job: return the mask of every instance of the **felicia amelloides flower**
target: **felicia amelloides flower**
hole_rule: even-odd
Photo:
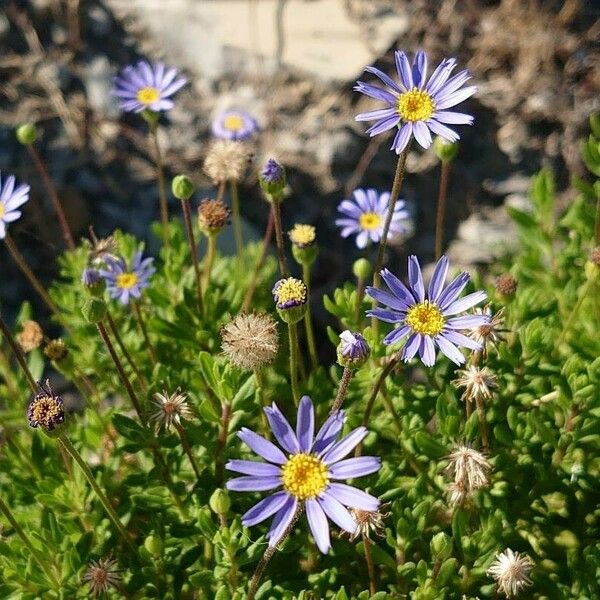
[[[117,561],[111,558],[104,558],[97,561],[91,561],[83,577],[84,580],[89,584],[90,592],[96,596],[100,596],[108,592],[110,587],[117,587],[121,579],[120,572]]]
[[[148,110],[156,113],[173,108],[174,103],[171,97],[187,83],[186,79],[178,76],[178,71],[174,68],[168,68],[162,63],[151,64],[146,61],[140,61],[135,65],[130,65],[124,68],[114,81],[114,87],[110,93],[119,98],[120,108],[125,111],[138,113]]]
[[[352,200],[343,200],[338,207],[338,212],[343,216],[334,222],[341,228],[341,234],[343,238],[356,234],[356,244],[358,248],[365,248],[369,242],[379,243],[381,239],[388,210],[390,195],[389,191],[380,194],[374,189],[359,189],[354,190]],[[409,216],[404,200],[398,200],[394,207],[394,211],[388,234],[388,239],[392,239],[401,233],[408,231],[407,222]]]
[[[499,592],[504,593],[508,598],[516,595],[524,588],[533,585],[529,575],[533,567],[533,562],[526,554],[522,554],[518,552],[514,552],[508,547],[504,552],[497,554],[495,560],[489,568],[487,574],[495,579],[497,583]]]
[[[388,88],[384,89],[359,81],[354,89],[368,96],[384,102],[388,107],[356,115],[356,121],[377,121],[367,131],[371,137],[395,127],[399,128],[390,147],[399,154],[405,149],[413,136],[422,147],[426,149],[432,144],[431,133],[437,134],[448,142],[456,142],[460,137],[456,132],[445,125],[473,124],[473,119],[471,115],[448,110],[473,95],[478,89],[474,86],[463,88],[463,84],[471,78],[469,72],[464,70],[449,78],[456,65],[456,60],[452,58],[443,60],[427,79],[428,61],[424,51],[417,52],[412,67],[403,51],[395,51],[396,68],[399,79],[398,83],[375,67],[368,67],[364,70],[377,76]]]
[[[139,298],[143,289],[149,286],[149,279],[155,271],[153,264],[153,257],[143,258],[143,252],[137,251],[134,256],[130,267],[122,257],[115,260],[107,258],[106,262],[107,268],[99,271],[101,275],[106,281],[107,288],[111,298],[119,300],[123,305],[127,305],[131,298]]]
[[[369,310],[367,314],[385,322],[391,323],[397,326],[383,340],[386,345],[394,344],[407,337],[402,353],[402,359],[406,362],[410,360],[418,353],[425,366],[431,366],[435,363],[436,347],[453,362],[459,365],[465,363],[465,358],[457,347],[461,346],[474,350],[481,350],[481,345],[465,335],[461,331],[487,323],[489,319],[484,315],[460,315],[469,309],[485,300],[487,294],[483,291],[477,291],[459,299],[460,294],[471,278],[464,272],[457,276],[449,285],[444,286],[449,267],[448,257],[442,256],[437,263],[426,292],[419,262],[415,256],[410,256],[408,260],[409,288],[385,268],[381,272],[382,277],[389,289],[389,292],[371,287],[367,287],[367,294],[387,307]]]
[[[222,139],[242,141],[249,138],[258,130],[258,125],[255,119],[249,114],[240,110],[229,110],[220,114],[213,120],[211,129],[214,136]]]
[[[20,218],[22,213],[18,209],[29,200],[30,185],[22,184],[15,186],[16,181],[13,175],[8,176],[2,184],[0,173],[0,239],[4,239],[6,235],[6,226]]]
[[[256,491],[279,490],[258,503],[243,515],[242,522],[248,528],[276,515],[267,536],[270,547],[276,546],[296,515],[301,504],[305,507],[310,529],[321,552],[327,553],[331,545],[327,517],[350,535],[356,531],[357,524],[346,507],[377,512],[379,500],[359,489],[339,482],[344,479],[360,477],[377,472],[380,467],[380,458],[371,456],[344,459],[369,433],[364,427],[359,427],[340,440],[336,441],[344,425],[344,411],[335,411],[314,436],[314,411],[312,401],[305,395],[300,401],[295,432],[275,404],[264,409],[274,437],[283,450],[261,436],[245,428],[237,436],[266,462],[230,460],[225,467],[244,476],[228,481],[227,488],[233,491]]]
[[[314,226],[306,224],[295,224],[291,230],[287,233],[292,243],[299,248],[305,248],[314,244],[316,240],[316,230]]]

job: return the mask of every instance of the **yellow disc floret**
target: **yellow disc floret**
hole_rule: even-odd
[[[435,110],[435,104],[433,99],[428,92],[414,88],[398,96],[397,113],[406,121],[412,122],[428,120],[433,114]]]
[[[138,281],[138,276],[134,273],[123,273],[118,275],[116,279],[116,285],[121,289],[130,289],[136,285]]]
[[[314,243],[316,238],[316,231],[314,226],[305,224],[295,224],[293,228],[289,233],[289,237],[293,244],[303,247],[308,246]]]
[[[433,336],[438,335],[442,330],[445,324],[444,316],[438,307],[427,300],[410,308],[407,313],[406,318],[406,324],[411,327],[414,332],[424,335]]]
[[[381,226],[382,219],[380,215],[376,213],[372,212],[366,212],[361,214],[359,218],[359,223],[362,229],[368,230],[372,230],[376,229]]]
[[[3,203],[1,201],[0,204],[0,219],[4,216],[5,212],[5,207]]]
[[[155,103],[160,99],[160,91],[154,87],[149,86],[140,89],[137,93],[137,98],[139,102],[145,105],[149,105]]]
[[[300,500],[315,497],[324,491],[329,482],[327,466],[319,459],[312,455],[304,453],[300,453],[291,456],[282,467],[281,474],[282,482],[283,486],[286,491]]]
[[[238,115],[229,115],[223,119],[223,124],[222,122],[224,128],[230,131],[237,131],[241,129],[244,125],[244,121],[242,117]]]
[[[281,308],[285,308],[293,306],[298,306],[304,304],[307,299],[307,289],[305,284],[301,280],[291,277],[279,281],[274,291],[274,295],[276,299],[277,306]]]

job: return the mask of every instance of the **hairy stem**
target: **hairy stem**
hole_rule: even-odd
[[[217,233],[209,233],[207,237],[207,253],[204,266],[203,279],[203,287],[204,293],[205,295],[210,283],[210,279],[212,270],[216,256],[217,237]]]
[[[367,566],[369,581],[369,591],[370,595],[374,595],[376,592],[376,583],[374,563],[373,562],[371,548],[371,541],[365,533],[362,533],[363,547],[364,549],[365,559]]]
[[[310,302],[310,266],[303,262],[302,268],[303,274],[303,280],[307,289],[307,293],[306,312],[304,318],[306,336],[311,364],[314,370],[318,365],[318,358],[317,354]]]
[[[277,247],[277,251],[280,274],[282,278],[289,277],[289,271],[285,251],[283,233],[281,213],[280,202],[278,199],[273,199],[271,203],[271,209],[273,216]]]
[[[298,381],[298,347],[297,324],[293,323],[288,323],[289,343],[289,362],[291,383],[294,405],[298,406],[300,395]]]
[[[183,426],[179,423],[173,423],[179,435],[182,446],[185,452],[188,457],[197,480],[200,480],[200,471],[192,451],[187,435]]]
[[[181,203],[186,231],[191,254],[195,277],[197,293],[198,307],[200,315],[203,313],[203,301],[201,277],[197,248],[193,230],[191,212],[188,200],[181,200]]]
[[[330,411],[330,414],[336,412],[341,409],[344,400],[346,396],[349,385],[353,375],[353,370],[345,366],[340,382],[335,400]]]
[[[168,248],[169,242],[169,232],[168,234],[169,225],[168,204],[162,154],[158,134],[158,123],[150,124],[150,136],[152,140],[158,187],[160,208],[160,214],[163,231],[163,242]]]
[[[441,168],[439,189],[437,206],[436,221],[435,248],[435,259],[437,260],[441,257],[443,250],[444,234],[445,211],[451,161],[443,160],[441,162]]]

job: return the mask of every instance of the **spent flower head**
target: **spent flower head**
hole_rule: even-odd
[[[499,295],[507,297],[511,297],[515,295],[518,286],[518,282],[510,273],[504,273],[496,278],[496,290]]]
[[[231,211],[223,201],[219,199],[204,199],[200,204],[198,211],[198,223],[200,230],[209,235],[219,233],[224,227],[230,223],[230,219]]]
[[[232,491],[251,492],[269,490],[278,490],[245,513],[242,518],[243,525],[249,527],[275,515],[267,536],[270,548],[277,545],[297,514],[298,509],[304,505],[310,529],[320,551],[326,554],[331,546],[327,517],[345,531],[353,535],[358,525],[347,509],[354,508],[372,512],[378,510],[380,503],[378,499],[354,487],[338,482],[344,479],[361,477],[377,472],[381,467],[380,458],[372,456],[344,459],[365,438],[368,432],[365,427],[359,427],[337,442],[345,421],[343,410],[332,413],[315,435],[315,418],[313,405],[309,396],[304,396],[299,403],[295,432],[276,404],[264,409],[273,435],[281,449],[263,437],[243,427],[237,436],[265,461],[230,460],[225,467],[244,476],[227,481],[227,488]]]
[[[140,113],[145,111],[157,112],[173,109],[174,103],[171,97],[186,84],[187,80],[178,76],[177,68],[168,68],[161,62],[153,64],[143,60],[134,65],[126,66],[115,79],[111,94],[118,98],[121,110],[128,112]]]
[[[53,392],[48,380],[45,383],[38,382],[39,391],[34,397],[29,404],[27,413],[29,425],[34,428],[41,427],[47,432],[51,432],[58,426],[64,423],[64,404],[62,398]]]
[[[252,371],[260,369],[272,363],[277,355],[279,345],[276,322],[270,315],[259,313],[240,313],[222,328],[221,332],[223,352],[233,365],[243,370]]]
[[[448,110],[472,96],[477,90],[475,86],[462,87],[471,77],[466,69],[451,77],[450,76],[456,65],[455,58],[444,59],[434,70],[428,79],[428,59],[424,51],[417,51],[412,66],[404,52],[395,51],[395,63],[399,81],[396,81],[375,67],[368,67],[364,70],[373,74],[383,82],[387,90],[359,81],[353,89],[386,104],[385,108],[356,115],[356,121],[376,121],[367,131],[371,137],[394,128],[398,128],[391,147],[398,155],[407,147],[412,136],[425,150],[432,144],[432,132],[449,142],[455,142],[461,137],[446,125],[471,125],[474,118],[470,115]]]
[[[1,172],[0,175],[0,239],[6,238],[6,229],[7,225],[19,219],[22,213],[18,209],[29,200],[30,185],[25,184],[15,185],[16,181],[15,176],[9,175],[2,183]]]
[[[341,228],[341,235],[345,238],[351,235],[356,235],[356,244],[358,248],[365,248],[370,242],[379,243],[383,235],[384,227],[389,204],[390,192],[379,193],[373,189],[359,189],[353,190],[353,198],[343,200],[338,207],[338,211],[342,216],[335,221],[336,225]],[[408,231],[407,222],[409,216],[404,200],[398,200],[395,205],[393,214],[388,233],[388,239],[392,239],[398,235]]]
[[[117,249],[117,243],[113,234],[105,238],[97,239],[94,236],[93,245],[90,254],[90,263],[97,266],[103,264],[107,259],[118,260],[118,256],[116,255]]]
[[[370,538],[371,533],[381,538],[385,537],[385,525],[384,520],[391,514],[388,512],[383,512],[383,509],[389,505],[380,505],[380,510],[371,511],[354,508],[350,509],[350,513],[357,525],[356,529],[353,533],[349,535],[349,539],[353,541],[362,536]]]
[[[218,140],[211,143],[204,162],[203,168],[206,175],[211,178],[215,186],[224,182],[239,182],[244,176],[250,160],[250,150],[246,145],[241,142],[228,140]]]
[[[367,314],[387,323],[391,323],[396,326],[383,340],[386,345],[394,344],[408,337],[402,351],[402,359],[406,362],[410,360],[418,353],[424,365],[429,367],[434,365],[436,357],[436,347],[453,362],[459,365],[465,363],[465,358],[458,348],[462,346],[474,350],[481,350],[481,345],[465,335],[460,331],[486,324],[488,320],[485,315],[467,315],[461,314],[485,300],[487,294],[483,291],[477,291],[459,299],[470,278],[464,271],[446,286],[445,282],[449,267],[448,257],[442,256],[436,264],[432,277],[426,291],[418,259],[414,256],[408,256],[408,270],[409,288],[386,268],[380,272],[390,292],[368,286],[366,293],[386,307],[369,310]]]
[[[117,561],[111,558],[104,558],[96,561],[91,561],[83,577],[84,581],[88,583],[92,594],[96,596],[100,596],[108,592],[110,587],[117,587],[121,580],[120,571],[117,567],[118,565]]]
[[[221,113],[213,120],[211,128],[214,136],[221,139],[238,141],[249,139],[258,129],[258,123],[249,113],[239,110],[228,110]]]
[[[44,340],[44,334],[42,328],[36,321],[30,320],[25,320],[21,326],[21,330],[17,336],[17,341],[24,352],[28,353],[39,347]]]
[[[482,345],[484,356],[487,356],[488,347],[497,348],[499,342],[503,341],[507,331],[504,327],[505,321],[504,313],[505,311],[504,307],[494,313],[492,312],[491,307],[488,305],[482,308],[480,307],[475,307],[474,314],[488,317],[488,322],[472,328],[469,332],[469,336],[476,342]]]
[[[155,271],[153,264],[154,259],[150,257],[144,258],[142,251],[137,251],[134,256],[130,266],[128,266],[125,260],[121,257],[116,260],[106,258],[106,264],[107,268],[100,270],[100,275],[105,279],[109,295],[114,299],[118,299],[123,305],[127,305],[131,298],[139,298],[143,289],[149,287],[149,279]]]
[[[62,338],[55,338],[47,341],[43,348],[43,352],[45,356],[49,359],[53,361],[59,362],[66,358],[68,354],[68,348]]]
[[[533,585],[529,575],[533,567],[533,563],[529,556],[518,552],[513,552],[509,547],[502,552],[497,554],[495,560],[488,569],[487,574],[497,581],[498,591],[509,597],[515,596],[526,587]]]
[[[498,387],[497,376],[487,367],[480,367],[473,365],[468,365],[463,369],[456,372],[460,376],[451,383],[457,388],[465,388],[463,393],[461,399],[466,401],[473,402],[490,399],[492,396],[492,390]]]
[[[476,450],[466,445],[458,445],[447,458],[448,464],[445,470],[448,475],[452,477],[454,481],[467,495],[471,495],[475,491],[487,487],[489,483],[489,474],[491,470],[491,465],[484,455]]]
[[[188,420],[192,419],[194,415],[192,410],[187,401],[187,396],[181,393],[181,389],[177,389],[176,393],[170,394],[164,390],[163,393],[155,393],[153,397],[153,403],[155,410],[150,416],[150,420],[155,422],[157,430],[163,428],[168,431],[173,425],[180,426],[181,419]]]

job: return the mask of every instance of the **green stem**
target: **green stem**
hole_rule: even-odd
[[[289,277],[289,271],[285,251],[283,233],[281,212],[279,199],[273,198],[271,202],[271,208],[273,216],[276,237],[277,251],[280,273],[281,277],[285,278]]]
[[[298,406],[300,395],[298,383],[298,344],[297,327],[296,323],[288,323],[289,343],[289,357],[290,375],[293,398],[295,406]]]
[[[203,314],[203,301],[201,279],[201,273],[199,265],[198,254],[193,230],[191,212],[188,200],[181,199],[181,204],[184,218],[184,222],[187,233],[195,276],[197,292],[198,306],[199,313]]]
[[[0,497],[0,510],[4,515],[16,533],[27,547],[33,557],[40,566],[50,581],[53,587],[58,591],[60,587],[60,583],[56,576],[48,565],[42,553],[36,549],[27,535],[14,517],[8,505]]]
[[[206,294],[210,281],[210,279],[216,255],[217,238],[217,234],[213,233],[209,233],[207,237],[207,253],[205,261],[203,276],[203,286],[204,294]]]
[[[190,462],[195,475],[198,481],[200,479],[200,471],[192,451],[187,435],[183,426],[179,423],[174,423],[175,427],[179,435],[182,446]]]
[[[435,259],[437,260],[442,256],[444,237],[444,232],[445,210],[451,162],[446,160],[441,160],[441,168],[439,189],[437,206],[436,221],[435,250]]]
[[[355,316],[355,320],[358,330],[362,330],[362,323],[363,317],[361,314],[361,310],[365,294],[366,284],[365,280],[362,278],[358,278],[357,283],[356,297]]]
[[[311,364],[314,370],[318,365],[318,358],[316,348],[310,301],[310,266],[305,263],[302,264],[303,276],[303,280],[307,289],[307,293],[306,312],[304,318],[306,336]]]
[[[228,403],[222,403],[221,429],[217,438],[216,457],[216,473],[218,485],[221,486],[224,480],[225,452],[229,430],[229,428],[232,412],[232,406]]]
[[[261,423],[263,431],[268,440],[270,433],[270,429],[268,425],[268,421],[264,412],[262,408],[266,406],[266,399],[264,393],[264,380],[263,375],[261,369],[257,368],[258,369],[254,369],[254,375],[256,387],[256,398],[261,408]]]
[[[375,570],[371,550],[371,542],[368,536],[363,533],[362,536],[365,559],[367,566],[369,581],[369,591],[370,595],[374,595],[376,592],[376,587]]]
[[[138,552],[114,509],[103,491],[100,487],[88,466],[71,442],[64,433],[60,433],[58,439],[59,442],[65,450],[73,459],[81,469],[86,479],[96,494],[98,498],[104,507],[110,519],[126,543],[136,552]]]
[[[243,238],[241,215],[238,184],[235,180],[230,181],[230,186],[232,201],[232,208],[233,226],[237,257],[240,264],[243,258],[244,245]]]
[[[153,142],[154,154],[159,195],[160,210],[160,214],[163,231],[163,242],[168,248],[169,244],[169,224],[168,205],[166,187],[162,155],[158,134],[158,123],[150,124],[150,134]]]
[[[139,304],[136,300],[132,300],[133,305],[135,314],[146,345],[148,349],[153,366],[156,365],[158,361],[155,349],[149,338],[144,318]]]

